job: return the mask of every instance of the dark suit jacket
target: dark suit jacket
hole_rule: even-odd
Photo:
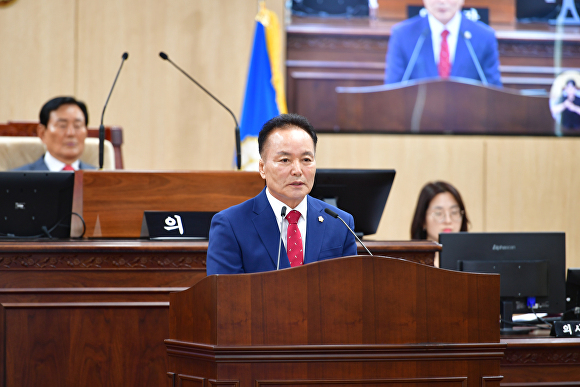
[[[561,114],[561,123],[563,127],[569,128],[576,129],[580,128],[580,116],[578,113],[565,109]],[[580,98],[576,96],[573,102],[575,105],[580,106]],[[560,103],[564,102],[566,98],[562,97]]]
[[[252,273],[276,270],[280,233],[275,214],[269,203],[264,189],[258,196],[240,204],[219,212],[212,219],[209,236],[209,244],[206,263],[208,275],[217,274]],[[358,254],[354,237],[339,219],[333,218],[324,212],[324,208],[330,208],[341,216],[350,227],[354,229],[354,221],[351,215],[308,195],[307,200],[308,209],[307,214],[306,247],[304,264],[327,259]],[[289,268],[290,264],[283,243],[280,255],[280,268]],[[323,222],[319,222],[319,217],[323,217]]]
[[[49,171],[48,167],[44,161],[44,155],[34,162],[14,169],[14,171]],[[97,168],[89,164],[81,162],[80,160],[79,168],[84,170],[87,169],[95,169]]]
[[[430,78],[435,78],[439,77],[434,57],[431,33],[427,17],[416,16],[395,25],[391,32],[386,59],[387,66],[385,76],[385,83],[396,83],[401,81],[419,38],[423,31],[427,32],[416,63],[409,79]],[[469,53],[464,36],[465,31],[469,31],[472,36],[470,40],[483,71],[489,83],[498,86],[502,86],[500,76],[497,43],[494,30],[480,22],[473,22],[462,15],[455,57],[450,76],[480,80],[476,67]]]

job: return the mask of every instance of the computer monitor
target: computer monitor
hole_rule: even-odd
[[[563,313],[566,307],[565,302],[565,234],[561,232],[487,233],[443,233],[438,236],[443,249],[440,254],[440,268],[479,273],[500,273],[500,294],[502,305],[508,309],[502,309],[504,320],[511,321],[509,310],[510,304],[513,313],[531,313],[530,303],[534,305],[533,312]]]
[[[74,184],[74,172],[51,172],[34,171],[14,172],[0,172],[0,237],[5,238],[70,238],[70,230]]]
[[[565,320],[580,320],[580,268],[569,268],[567,272],[566,289],[566,311],[562,318]]]
[[[317,169],[314,185],[310,195],[337,207],[349,213],[354,217],[355,225],[355,232],[358,236],[375,234],[379,224],[396,174],[395,170],[342,169]]]
[[[369,17],[369,7],[368,0],[292,0],[292,14],[298,16],[334,17]]]
[[[551,19],[555,19],[559,14],[562,5],[562,1],[536,0],[516,0],[516,17],[519,22],[547,22]],[[580,1],[576,0],[575,2],[578,10],[580,8]]]

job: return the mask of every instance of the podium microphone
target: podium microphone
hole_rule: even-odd
[[[342,218],[335,212],[328,208],[325,208],[324,211],[331,216],[338,219],[342,221],[342,222],[355,237],[358,242],[365,248],[369,255],[373,256],[373,255],[363,242],[362,242],[354,232]]]
[[[401,82],[407,82],[417,61],[420,51],[428,33],[429,33],[429,29],[425,28],[419,37],[415,46],[408,64],[402,79]]]
[[[237,169],[241,171],[241,146],[240,131],[238,122],[234,114],[230,109],[211,93],[200,84],[188,74],[178,66],[168,57],[166,53],[160,51],[159,55],[162,59],[169,62],[189,79],[193,82],[206,93],[230,113],[234,120],[236,125],[235,130],[236,155]]]
[[[488,82],[486,77],[482,69],[480,62],[477,57],[474,50],[470,40],[472,36],[472,35],[469,31],[465,31],[461,36],[463,37],[466,44],[471,57],[473,61],[483,85],[487,86]]]
[[[124,62],[124,61],[128,59],[128,54],[126,51],[122,56],[122,61],[115,78],[103,108],[99,129],[99,169],[102,170],[104,161],[104,149],[105,133],[105,129],[103,124],[105,111],[109,101],[111,95],[114,88]]]
[[[280,234],[279,245],[277,262],[277,266],[276,270],[279,270],[280,256],[281,250],[282,238],[283,222],[286,215],[287,207],[285,206],[283,206],[281,211],[281,215],[282,219],[280,225]]]

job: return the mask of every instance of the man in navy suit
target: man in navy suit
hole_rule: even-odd
[[[478,72],[475,62],[470,54],[468,45],[471,44],[484,75],[490,85],[502,86],[500,76],[497,43],[494,30],[480,22],[473,22],[460,13],[464,0],[422,0],[429,16],[417,16],[397,24],[392,28],[386,60],[387,66],[385,76],[385,83],[394,83],[401,82],[408,67],[412,69],[405,80],[424,78],[449,77],[460,77],[483,81]],[[417,59],[414,65],[409,66],[415,47],[419,47]]]
[[[355,238],[341,222],[325,213],[324,209],[329,208],[336,212],[354,229],[354,221],[351,215],[308,195],[313,186],[316,170],[315,155],[317,136],[309,122],[302,116],[291,114],[283,114],[265,123],[258,137],[260,158],[259,171],[266,184],[264,190],[254,198],[220,212],[213,217],[209,235],[209,244],[206,263],[208,275],[217,274],[252,273],[276,270],[278,266],[278,252],[280,251],[279,269],[287,268],[327,259],[358,254]],[[281,236],[284,242],[279,249]],[[286,217],[282,218],[282,212],[286,212]]]
[[[72,97],[56,97],[45,103],[39,114],[40,122],[37,129],[38,136],[45,145],[47,150],[43,156],[34,162],[15,169],[19,171],[29,171],[33,170],[48,171],[54,171],[86,169],[95,169],[95,167],[79,160],[83,152],[87,135],[88,114],[86,105]]]

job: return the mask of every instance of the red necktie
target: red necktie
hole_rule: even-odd
[[[74,171],[74,167],[73,169],[72,165],[66,164],[62,170],[63,171]]]
[[[287,253],[290,263],[291,267],[299,266],[303,264],[303,244],[300,231],[298,227],[297,223],[301,215],[299,211],[293,210],[285,217],[289,223],[287,231],[287,241],[286,245],[287,249]]]
[[[447,36],[449,35],[449,31],[445,30],[441,34],[442,39],[441,41],[440,58],[438,68],[439,75],[443,78],[448,78],[450,74],[451,70],[451,66],[450,59],[449,49],[447,41]]]

